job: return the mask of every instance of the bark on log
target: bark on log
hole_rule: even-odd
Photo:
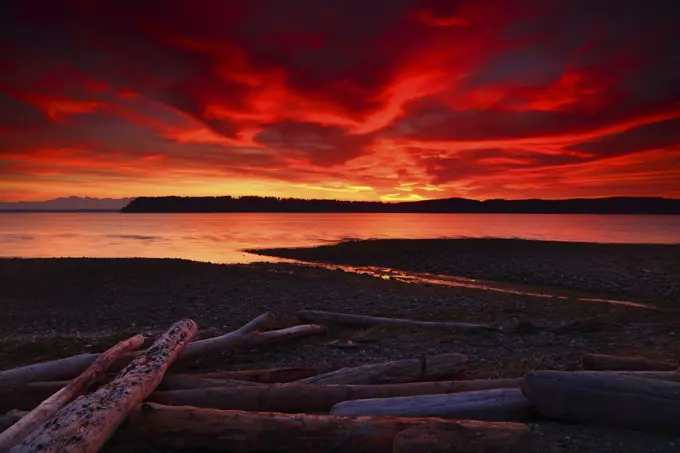
[[[268,312],[256,318],[249,323],[233,332],[218,337],[201,340],[191,344],[178,359],[183,360],[192,360],[205,354],[228,350],[249,345],[258,345],[295,338],[302,336],[318,334],[326,331],[325,327],[312,325],[297,326],[280,330],[258,333],[258,329],[269,325],[275,316]],[[99,354],[84,354],[82,355],[55,360],[3,371],[0,371],[0,388],[15,388],[21,385],[33,382],[59,381],[73,378],[82,372],[95,361]],[[138,355],[130,354],[123,357],[110,367],[119,371]]]
[[[255,370],[227,371],[203,373],[198,376],[206,378],[227,379],[242,381],[254,382],[266,384],[281,383],[286,383],[307,378],[332,371],[342,368],[341,366],[315,367],[317,366],[307,366],[303,367],[298,367],[282,368]]]
[[[91,366],[75,379],[46,399],[28,414],[0,434],[0,452],[4,452],[23,440],[26,436],[53,416],[64,406],[83,393],[99,378],[105,373],[110,365],[123,354],[139,347],[143,344],[145,338],[141,335],[137,335],[115,345],[100,355]]]
[[[255,451],[284,453],[305,451],[332,453],[391,453],[395,437],[402,431],[417,426],[426,426],[433,431],[445,431],[450,439],[455,439],[455,446],[449,453],[477,453],[489,451],[524,453],[530,451],[530,429],[524,424],[445,420],[439,419],[406,419],[383,417],[371,417],[349,418],[324,415],[296,415],[273,413],[259,413],[165,406],[145,402],[133,412],[121,437],[140,439],[175,448],[203,448],[241,453]],[[480,445],[487,445],[487,450],[480,449]]]
[[[395,437],[392,453],[449,453],[458,451],[459,439],[454,431],[438,429],[432,429],[426,425],[409,428],[398,433]],[[480,437],[472,451],[482,453],[515,453],[531,451],[530,440],[527,435],[527,441],[525,444],[513,442],[514,435],[512,433],[507,440],[499,438],[507,433],[499,432],[497,438]]]
[[[115,380],[89,395],[80,397],[62,409],[50,420],[42,425],[28,436],[22,442],[11,449],[10,453],[49,452],[69,452],[96,453],[113,433],[133,408],[147,397],[161,381],[166,370],[196,334],[197,326],[192,320],[184,320],[175,324],[148,349],[125,368]]]
[[[597,372],[582,372],[534,371],[527,374],[522,383],[522,391],[527,398],[542,415],[553,420],[568,422],[597,423],[641,430],[654,431],[680,432],[680,383]]]
[[[440,329],[455,330],[497,331],[500,329],[489,325],[458,322],[436,322],[391,318],[377,317],[361,315],[337,313],[311,310],[298,311],[298,318],[306,322],[312,322],[316,324],[327,325],[339,324],[339,325],[362,326],[374,326],[381,325]]]
[[[27,411],[23,411],[14,409],[16,410],[11,410],[6,413],[0,417],[0,433],[4,431],[13,425],[28,413]]]
[[[451,381],[380,385],[272,385],[249,387],[228,387],[162,392],[154,392],[147,400],[171,406],[189,406],[222,409],[292,413],[317,412],[327,412],[337,403],[352,400],[364,400],[370,398],[390,398],[400,396],[442,394],[501,388],[519,388],[520,379],[497,379],[493,380]]]
[[[458,379],[463,379],[465,375],[465,366],[468,360],[465,355],[454,353],[431,356],[426,356],[416,359],[408,359],[346,368],[293,382],[285,385],[336,384],[378,384],[401,383]]]
[[[467,392],[445,395],[430,395],[408,396],[392,398],[368,399],[342,402],[333,406],[330,414],[340,416],[385,416],[408,417],[433,417],[491,421],[526,421],[536,417],[529,402],[523,395],[519,388],[514,389],[502,388]]]
[[[672,371],[678,369],[678,364],[664,361],[658,361],[643,357],[629,357],[599,354],[586,354],[582,356],[582,366],[584,370],[603,371]]]

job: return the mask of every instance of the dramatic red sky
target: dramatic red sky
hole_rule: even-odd
[[[551,198],[629,195],[680,197],[680,10],[677,0],[387,0],[20,0],[2,2],[0,14],[0,200],[39,200],[68,195],[104,197],[147,195],[266,195],[325,198],[398,200],[458,196],[473,198]]]

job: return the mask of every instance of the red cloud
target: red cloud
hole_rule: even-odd
[[[668,166],[677,165],[677,122],[680,117],[680,66],[675,53],[677,5],[670,1],[659,1],[653,10],[632,0],[618,2],[616,16],[583,0],[559,3],[528,0],[395,0],[388,4],[354,1],[291,0],[135,2],[56,0],[51,2],[15,1],[0,23],[3,30],[0,84],[0,166],[17,194],[50,181],[57,174],[74,185],[117,178],[120,195],[136,195],[156,184],[179,194],[204,193],[199,177],[229,182],[213,186],[224,191],[267,190],[307,196],[324,196],[331,193],[358,198],[386,198],[446,196],[512,197],[593,195],[655,194],[677,194],[678,184]],[[596,178],[597,169],[607,167],[606,177]]]

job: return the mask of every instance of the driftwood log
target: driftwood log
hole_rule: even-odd
[[[47,453],[68,452],[95,453],[99,450],[135,406],[145,399],[161,381],[166,370],[196,334],[197,326],[192,320],[184,320],[175,324],[148,349],[125,368],[114,381],[100,388],[92,394],[80,397],[59,411],[53,418],[36,429],[19,444],[11,449],[10,453],[21,453],[36,452]]]
[[[505,388],[515,388],[519,392],[520,379],[492,379],[488,380],[423,382],[416,383],[377,385],[263,385],[252,387],[228,387],[162,392],[154,392],[147,400],[167,405],[178,406],[190,406],[221,409],[281,412],[286,413],[327,412],[337,403],[352,400],[365,400],[369,398],[390,398],[399,396],[418,395],[445,394],[478,390]],[[524,397],[520,395],[521,399],[525,401]]]
[[[470,446],[461,447],[460,437],[456,430],[441,429],[440,427],[433,429],[425,424],[408,428],[398,433],[394,438],[392,453],[449,453],[463,451],[470,451],[482,453],[518,453],[527,451],[530,447],[520,442],[516,442],[514,433],[500,432],[496,438],[482,436],[476,441],[469,442]]]
[[[522,383],[522,392],[538,411],[547,418],[567,422],[596,423],[616,426],[638,430],[680,432],[680,383],[596,372],[533,371],[527,374]]]
[[[181,374],[166,375],[163,380],[157,388],[157,390],[167,391],[180,390],[197,389],[217,387],[250,387],[248,386],[258,387],[266,385],[255,382],[205,377],[203,375]]]
[[[349,418],[324,415],[299,415],[234,411],[167,406],[145,403],[132,412],[126,427],[120,434],[122,438],[146,441],[175,448],[208,448],[239,453],[254,451],[286,452],[365,453],[392,453],[394,439],[400,432],[412,427],[425,426],[434,431],[444,431],[449,439],[455,440],[455,447],[450,453],[475,453],[490,451],[522,453],[530,451],[530,429],[524,424],[465,421],[451,421],[439,419],[407,419],[384,417],[377,418],[371,417]]]
[[[324,333],[326,329],[320,326],[312,325],[297,326],[273,331],[259,332],[259,330],[268,326],[274,321],[274,315],[268,312],[259,316],[244,326],[234,331],[221,336],[194,342],[183,352],[179,359],[186,361],[195,359],[205,354],[226,351],[240,347],[253,346],[305,336]],[[96,360],[99,354],[84,354],[80,355],[3,371],[0,371],[0,388],[15,388],[26,383],[35,382],[60,381],[73,378],[82,372]],[[111,366],[112,369],[120,370],[139,354],[127,354]]]
[[[341,366],[325,366],[321,367],[313,366],[307,366],[303,367],[298,367],[280,368],[257,370],[223,371],[218,372],[202,373],[200,377],[208,378],[237,380],[269,384],[278,383],[286,383],[311,377],[332,371],[342,368]]]
[[[416,359],[410,359],[344,368],[331,372],[292,382],[285,385],[358,384],[378,384],[401,383],[461,379],[465,378],[465,366],[468,360],[465,355],[454,353],[449,353],[432,356],[426,356]]]
[[[582,356],[582,366],[584,370],[603,371],[672,371],[678,369],[678,364],[670,362],[653,360],[645,357],[631,357],[597,354],[586,354]]]
[[[338,403],[331,410],[331,415],[346,416],[385,416],[408,417],[432,417],[492,421],[526,421],[534,418],[534,412],[529,402],[518,388],[501,388],[442,395],[435,394],[390,398],[357,400]]]
[[[0,434],[0,452],[5,452],[21,441],[36,428],[51,418],[63,407],[75,398],[83,393],[99,378],[104,375],[110,365],[122,355],[141,346],[145,338],[141,335],[137,335],[115,345],[100,355],[94,363],[75,379],[46,399],[37,407],[10,427]]]
[[[496,331],[500,329],[489,325],[459,322],[440,322],[422,321],[406,319],[388,318],[351,314],[335,313],[332,312],[309,310],[298,311],[298,318],[306,322],[312,322],[316,324],[329,325],[370,326],[394,326],[456,330]]]

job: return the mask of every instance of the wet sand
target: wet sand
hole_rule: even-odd
[[[102,349],[133,333],[157,334],[179,318],[190,317],[198,322],[203,338],[231,330],[269,309],[279,315],[280,326],[291,325],[298,309],[321,309],[363,314],[409,317],[414,319],[483,322],[504,327],[502,334],[456,333],[397,328],[333,329],[324,336],[306,338],[279,345],[208,358],[191,367],[196,370],[239,369],[316,364],[358,364],[456,351],[470,356],[469,378],[518,377],[530,369],[578,369],[581,354],[589,352],[645,356],[669,360],[677,359],[680,316],[674,311],[659,311],[602,303],[591,303],[575,300],[577,295],[612,296],[595,285],[571,284],[607,274],[596,269],[601,256],[581,266],[580,278],[568,280],[541,278],[540,291],[560,291],[567,296],[574,290],[574,297],[552,299],[459,287],[409,283],[346,272],[287,264],[219,265],[179,260],[135,259],[0,259],[0,369]],[[533,425],[537,440],[537,452],[599,452],[626,451],[631,453],[680,452],[680,438],[589,426],[563,425],[544,422]],[[476,270],[486,278],[499,273],[493,268],[500,260],[498,247],[489,246],[486,256],[479,249],[460,251],[445,264],[437,259],[452,252],[453,245],[438,243],[428,261],[422,261],[423,253],[406,242],[379,246],[388,254],[370,256],[376,244],[348,244],[340,248],[355,248],[357,264],[384,265],[405,253],[414,270],[439,273],[456,265],[472,274],[473,258],[477,258]],[[616,273],[618,282],[631,281],[653,263],[655,281],[672,288],[670,272],[680,256],[651,245],[650,254],[613,252],[632,274]],[[663,292],[653,293],[650,285],[638,284],[633,292],[617,291],[619,298],[641,300],[672,309],[673,305]],[[533,247],[522,254],[517,250],[500,256],[513,256],[513,269],[531,269],[537,253]],[[358,350],[331,349],[325,344],[336,339],[364,340]],[[540,267],[546,275],[563,275],[566,268],[575,273],[579,267],[546,268],[560,259],[547,256]],[[569,260],[583,259],[572,253]]]

